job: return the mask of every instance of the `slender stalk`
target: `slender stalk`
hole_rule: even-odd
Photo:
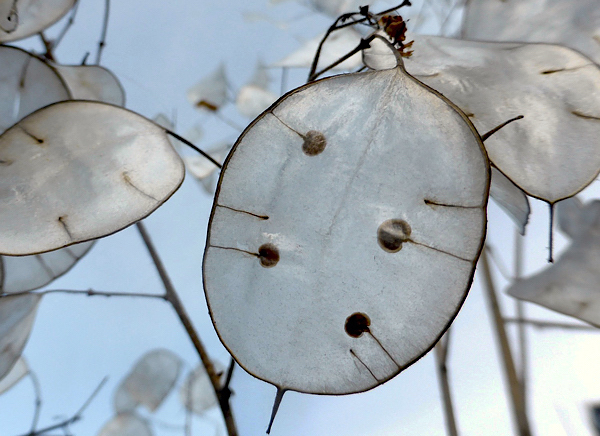
[[[166,298],[172,305],[190,338],[209,376],[214,391],[219,403],[227,429],[229,436],[237,436],[237,431],[229,401],[230,393],[229,389],[225,390],[221,389],[219,377],[216,373],[214,366],[197,333],[175,289],[143,223],[137,221],[136,226],[149,253],[152,259],[166,291]]]
[[[38,34],[44,46],[45,52],[43,56],[47,59],[51,61],[55,61],[55,59],[53,53],[53,46],[51,42],[45,36],[43,32],[39,32]]]
[[[105,12],[103,21],[102,30],[101,36],[98,44],[98,48],[96,60],[96,65],[100,64],[102,53],[106,43],[107,30],[108,26],[110,11],[110,0],[105,0]]]
[[[512,409],[519,436],[532,436],[529,424],[519,380],[512,355],[500,308],[490,267],[489,268],[488,255],[485,246],[480,257],[480,263],[482,268],[484,283],[484,287],[486,291],[489,309],[491,313],[500,350],[510,394]]]
[[[31,434],[34,434],[36,430],[39,421],[39,417],[41,412],[42,402],[41,393],[41,389],[39,381],[36,375],[33,371],[29,370],[28,374],[31,380],[34,389],[35,397],[35,408],[30,431]]]
[[[81,295],[92,296],[115,297],[134,297],[153,298],[167,300],[166,295],[153,294],[147,293],[112,292],[98,291],[92,289],[84,290],[54,289],[51,290],[48,290],[39,292],[31,291],[27,291],[12,293],[0,294],[0,298],[29,294],[39,294],[43,295],[57,293]]]
[[[310,76],[308,82],[313,81],[317,79],[321,75],[330,70],[334,68],[338,65],[342,63],[360,51],[370,47],[369,43],[373,40],[373,36],[367,39],[368,40],[361,39],[360,43],[352,50],[328,66]]]
[[[458,432],[457,427],[448,374],[447,362],[449,339],[449,335],[450,329],[435,346],[436,368],[442,396],[442,400],[444,408],[445,419],[448,436],[458,436]]]
[[[170,130],[166,129],[166,133],[172,136],[186,145],[198,152],[212,163],[218,168],[221,169],[222,165],[209,155],[201,149],[186,139],[181,136]]]
[[[528,367],[527,339],[526,332],[526,325],[522,322],[518,322],[517,331],[519,344],[520,366],[520,372],[519,376],[525,409],[527,410],[527,391]],[[522,276],[523,262],[523,236],[515,229],[515,253],[514,274],[515,280],[520,280]],[[517,299],[515,305],[516,315],[518,320],[521,321],[525,318],[525,310],[523,301]]]
[[[411,2],[408,0],[404,0],[401,4],[383,11],[375,15],[371,14],[362,18],[354,20],[350,22],[342,22],[357,14],[344,14],[337,18],[333,24],[329,28],[321,40],[318,46],[310,68],[307,81],[309,82],[313,80],[312,78],[315,74],[320,56],[323,46],[327,39],[334,31],[365,22],[378,16],[382,16],[397,10],[405,6],[411,6]]]

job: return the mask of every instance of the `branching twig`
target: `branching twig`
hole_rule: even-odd
[[[44,46],[45,52],[43,56],[47,59],[51,61],[55,61],[55,59],[53,53],[53,46],[52,42],[48,40],[45,36],[43,32],[39,32],[38,34]]]
[[[327,31],[321,40],[318,46],[309,72],[307,81],[309,82],[313,81],[323,46],[329,36],[335,31],[351,26],[373,20],[373,18],[391,13],[402,7],[411,5],[410,0],[405,0],[399,5],[388,9],[376,14],[370,14],[370,13],[363,17],[352,21],[346,21],[348,20],[356,15],[361,15],[360,13],[344,14],[337,18]]]
[[[29,294],[38,294],[43,295],[55,293],[74,294],[90,296],[117,297],[135,297],[154,298],[167,300],[166,295],[153,294],[147,293],[118,292],[97,291],[92,289],[84,290],[55,289],[38,292],[34,291],[25,291],[21,292],[0,294],[0,298]]]
[[[506,377],[507,378],[513,411],[519,436],[531,436],[531,432],[519,381],[503,320],[491,271],[488,260],[488,255],[485,246],[480,254],[480,264],[482,268],[484,283],[484,287],[487,293],[487,298],[499,344]]]
[[[213,388],[221,409],[228,432],[228,436],[237,436],[237,431],[229,401],[228,389],[225,393],[221,388],[219,378],[209,357],[181,301],[151,240],[149,235],[142,222],[137,222],[136,226],[152,259],[166,291],[166,298],[172,305],[190,338],[209,376]]]
[[[98,44],[98,48],[96,60],[96,65],[99,65],[100,63],[102,52],[105,46],[110,10],[110,0],[105,0],[105,11],[102,30],[101,36]]]
[[[69,418],[61,422],[44,428],[36,431],[31,431],[28,433],[19,436],[40,436],[46,434],[51,431],[67,427],[72,424],[82,419],[82,415],[85,410],[101,389],[107,381],[109,377],[105,377],[96,388],[89,397],[75,414]]]

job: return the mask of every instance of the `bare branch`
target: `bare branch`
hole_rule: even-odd
[[[237,436],[237,431],[229,401],[229,396],[221,389],[219,377],[216,373],[214,366],[199,337],[181,301],[155,248],[145,227],[142,222],[137,222],[136,226],[151,257],[165,289],[167,299],[172,305],[190,338],[209,376],[214,391],[219,403],[225,422],[229,436]]]
[[[529,424],[521,389],[503,320],[488,259],[487,250],[485,246],[480,257],[480,264],[482,269],[484,282],[484,289],[486,290],[488,303],[496,333],[510,393],[512,408],[518,431],[519,436],[532,436]]]

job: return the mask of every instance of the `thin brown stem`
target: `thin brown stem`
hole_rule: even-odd
[[[222,165],[204,151],[186,139],[172,131],[165,128],[165,132],[183,143],[199,153],[220,169],[222,168]]]
[[[35,407],[34,414],[32,420],[31,428],[30,433],[35,433],[38,423],[42,405],[41,390],[40,384],[38,379],[36,375],[33,371],[29,370],[28,374],[32,382],[33,387],[35,396]]]
[[[105,0],[105,12],[103,21],[102,30],[101,36],[98,44],[98,48],[96,60],[96,65],[100,64],[102,53],[106,44],[106,39],[109,19],[110,11],[110,0]]]
[[[44,46],[45,52],[43,56],[47,59],[51,61],[55,61],[55,59],[53,53],[53,45],[51,41],[46,38],[43,32],[39,32],[39,36]]]
[[[229,401],[230,393],[229,389],[223,390],[221,389],[219,377],[210,358],[201,341],[199,336],[194,327],[189,316],[178,295],[159,256],[157,251],[143,223],[137,221],[136,226],[151,257],[165,289],[166,293],[166,299],[171,303],[193,344],[210,379],[214,391],[220,406],[229,436],[237,436],[237,431]]]
[[[447,430],[448,436],[458,436],[458,432],[450,386],[448,374],[447,359],[448,354],[449,336],[450,329],[438,342],[435,347],[436,369],[440,386]]]
[[[373,36],[367,39],[368,40],[361,39],[360,43],[352,50],[328,66],[310,76],[308,80],[310,82],[316,80],[320,76],[326,72],[334,68],[338,65],[342,63],[360,51],[370,47],[369,43],[373,40]]]
[[[526,412],[520,384],[510,346],[504,324],[500,306],[498,300],[492,275],[488,260],[488,255],[485,246],[480,257],[480,262],[483,274],[484,288],[486,290],[488,305],[492,318],[504,367],[504,371],[508,384],[511,401],[512,409],[519,436],[532,436]]]
[[[318,63],[322,50],[324,44],[329,36],[335,31],[371,20],[376,17],[385,15],[395,11],[405,6],[411,6],[411,2],[408,0],[404,0],[401,4],[383,11],[377,14],[369,14],[368,16],[348,22],[342,22],[357,14],[344,14],[337,18],[333,24],[329,28],[321,40],[318,46],[309,71],[307,82],[310,82],[312,77],[314,77],[317,69]]]
[[[167,300],[166,295],[153,294],[147,293],[115,292],[107,291],[97,291],[92,289],[84,290],[55,289],[38,292],[34,291],[25,291],[21,292],[0,294],[0,298],[29,294],[39,294],[43,295],[56,293],[80,295],[92,296],[115,297],[132,297],[153,298]]]

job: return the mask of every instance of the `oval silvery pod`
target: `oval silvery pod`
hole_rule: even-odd
[[[0,0],[0,42],[3,43],[22,39],[40,32],[53,24],[65,15],[75,4],[77,0]]]
[[[479,136],[463,113],[445,98],[407,74],[399,57],[397,66],[389,70],[337,76],[310,83],[283,96],[244,131],[224,163],[212,211],[203,265],[204,287],[212,319],[220,338],[239,364],[251,374],[278,387],[280,392],[287,390],[323,394],[346,394],[368,390],[392,378],[427,352],[448,327],[465,299],[484,238],[490,167]]]
[[[54,68],[30,53],[16,47],[0,46],[0,63],[2,67],[0,71],[0,134],[18,121],[36,110],[55,102],[66,100],[71,98],[67,85]]]
[[[179,188],[184,176],[184,165],[172,147],[164,129],[140,115],[122,108],[98,102],[84,101],[68,101],[54,104],[38,110],[11,127],[0,136],[0,166],[2,173],[0,180],[0,254],[19,255],[42,253],[111,234],[144,218],[165,202]]]

